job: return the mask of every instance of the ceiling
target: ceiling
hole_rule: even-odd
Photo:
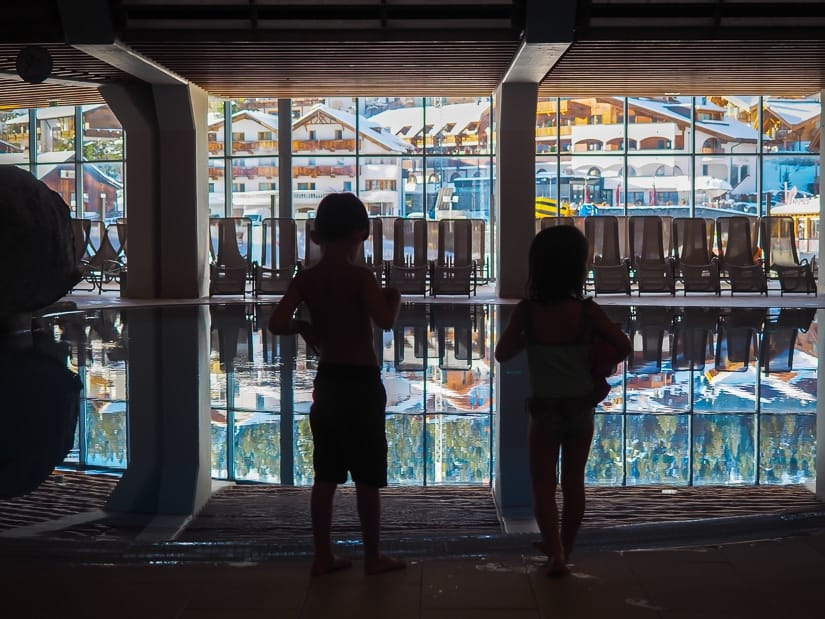
[[[81,36],[98,43],[112,35],[128,48],[219,97],[288,97],[338,95],[416,95],[469,96],[488,95],[502,81],[522,42],[555,30],[565,32],[550,13],[546,23],[537,23],[526,0],[112,0],[30,0],[5,4],[0,41],[0,108],[102,102],[96,84],[138,78],[65,42],[76,41],[79,23]],[[576,9],[566,35],[573,42],[540,85],[540,95],[783,94],[806,95],[825,87],[825,1],[709,0],[556,0],[555,6]],[[15,62],[20,48],[34,44],[48,48],[54,60],[52,79],[40,84],[26,84],[16,76]]]

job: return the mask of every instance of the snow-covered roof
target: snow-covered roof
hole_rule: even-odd
[[[232,114],[233,122],[243,117],[248,117],[274,132],[278,132],[278,116],[254,110],[240,110]],[[225,124],[223,115],[211,113],[208,116],[208,126],[211,131]]]
[[[484,114],[489,108],[489,101],[483,100],[477,102],[457,103],[428,108],[426,122],[429,127],[427,134],[431,136],[440,134],[447,135],[458,135],[467,128],[470,124],[479,122]],[[424,116],[422,107],[410,107],[388,110],[380,113],[369,119],[385,127],[389,128],[392,133],[409,139],[423,132]]]
[[[807,99],[767,99],[764,103],[765,107],[789,125],[794,126],[811,119],[821,114],[821,105],[819,101]]]
[[[362,136],[385,147],[388,151],[398,151],[405,152],[411,148],[410,144],[390,133],[383,131],[383,126],[375,121],[375,117],[369,118],[352,114],[329,106],[325,104],[316,104],[293,124],[293,129],[298,127],[305,123],[315,114],[319,112],[354,130],[357,126]]]

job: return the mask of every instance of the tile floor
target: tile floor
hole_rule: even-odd
[[[576,559],[571,576],[548,580],[541,568],[541,558],[532,554],[412,560],[406,571],[365,578],[357,560],[352,570],[311,579],[307,559],[289,559],[259,564],[98,565],[56,564],[43,559],[9,562],[0,558],[0,596],[4,617],[62,618],[131,617],[166,619],[257,618],[464,619],[612,618],[717,619],[776,617],[790,613],[799,618],[825,616],[825,531],[780,539],[689,548],[612,552],[583,551]]]

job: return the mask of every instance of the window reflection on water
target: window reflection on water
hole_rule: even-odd
[[[587,482],[602,485],[788,484],[815,480],[817,325],[814,309],[679,308],[604,306],[610,315],[633,338],[634,352],[609,380],[612,392],[597,410],[593,447],[587,468]],[[376,331],[374,341],[388,395],[389,483],[403,485],[490,484],[494,469],[495,366],[491,361],[497,306],[461,304],[404,304],[393,332]],[[276,337],[265,331],[272,304],[212,305],[210,375],[212,476],[219,479],[301,485],[312,484],[312,444],[308,417],[317,360],[297,337]],[[70,313],[53,320],[55,338],[70,344],[70,367],[80,375],[85,387],[75,443],[66,466],[123,470],[128,465],[128,316],[138,309]]]

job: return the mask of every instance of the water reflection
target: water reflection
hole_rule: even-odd
[[[678,308],[606,306],[609,315],[631,336],[635,352],[609,379],[612,391],[597,412],[595,441],[586,474],[589,483],[607,485],[654,484],[781,484],[813,481],[815,474],[817,323],[813,309]],[[496,306],[462,304],[404,304],[393,332],[376,331],[374,341],[388,395],[389,480],[394,484],[490,484],[494,464],[495,369],[491,362]],[[317,360],[297,336],[271,336],[265,328],[273,306],[266,304],[211,305],[210,387],[211,473],[214,478],[305,486],[312,483],[312,446],[308,415]],[[52,319],[54,340],[70,346],[69,366],[79,374],[85,388],[74,446],[66,465],[124,470],[129,462],[129,317],[149,310],[135,309],[82,312]],[[521,410],[501,414],[523,414]]]

